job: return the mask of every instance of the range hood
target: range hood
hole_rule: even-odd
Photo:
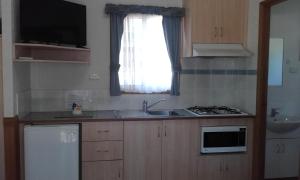
[[[240,44],[193,44],[193,48],[192,55],[194,57],[248,57],[252,55],[252,53]]]

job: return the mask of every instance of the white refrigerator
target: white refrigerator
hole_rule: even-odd
[[[24,145],[25,167],[25,180],[79,180],[79,124],[72,124],[70,125],[29,125],[24,127]]]

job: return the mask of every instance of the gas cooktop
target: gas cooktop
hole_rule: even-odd
[[[228,106],[206,106],[208,107],[202,106],[195,106],[187,108],[188,111],[198,116],[234,116],[239,116],[248,115],[248,114],[239,110],[239,109],[227,107]]]

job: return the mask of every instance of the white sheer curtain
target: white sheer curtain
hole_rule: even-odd
[[[169,91],[171,87],[172,72],[171,65],[165,41],[162,24],[162,16],[156,15],[132,14],[126,17],[124,21],[124,30],[121,43],[120,60],[120,66],[119,75],[121,90],[126,92],[141,93],[156,93]]]

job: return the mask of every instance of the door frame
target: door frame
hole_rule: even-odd
[[[266,125],[267,104],[268,86],[268,67],[269,49],[270,27],[270,19],[271,7],[277,4],[287,1],[288,0],[265,0],[260,3],[259,16],[259,31],[258,52],[257,75],[257,84],[256,107],[256,116],[254,124],[254,143],[255,145],[253,149],[253,175],[252,180],[264,180],[265,152]]]

